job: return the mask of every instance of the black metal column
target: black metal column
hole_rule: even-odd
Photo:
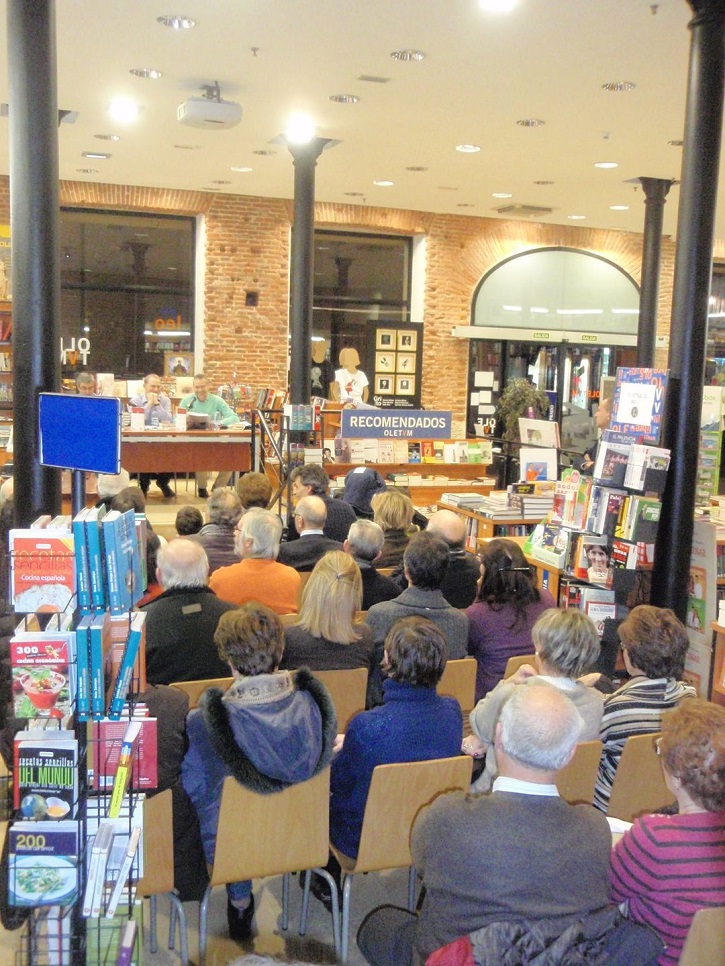
[[[639,179],[645,196],[645,214],[641,276],[641,287],[637,350],[637,366],[650,368],[654,366],[657,320],[663,216],[665,200],[672,184],[670,180],[643,177]]]
[[[672,462],[665,491],[653,575],[653,603],[671,607],[684,620],[692,538],[700,415],[701,411],[715,215],[722,128],[725,69],[725,6],[721,0],[688,0],[695,14],[690,24],[691,43],[681,189],[679,209],[669,359],[670,374],[665,413],[665,444],[672,449]]]
[[[18,522],[25,525],[42,512],[59,514],[61,507],[60,471],[39,466],[38,392],[58,390],[60,384],[59,335],[59,212],[55,16],[54,0],[7,0],[9,96],[9,126],[13,311],[14,425],[14,497]]]
[[[311,342],[313,295],[315,170],[317,159],[328,142],[327,139],[316,138],[305,144],[288,144],[294,160],[294,222],[292,232],[291,255],[290,357],[290,404],[309,404],[310,393]]]

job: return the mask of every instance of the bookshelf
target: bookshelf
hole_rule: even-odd
[[[716,622],[713,622],[711,626],[715,634],[715,643],[713,673],[710,700],[719,705],[725,706],[725,628]]]

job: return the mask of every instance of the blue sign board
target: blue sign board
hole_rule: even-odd
[[[121,400],[114,397],[98,397],[62,394],[40,393],[39,400],[40,462],[44,465],[116,475],[120,470],[121,430]]]
[[[378,410],[366,408],[356,410],[348,409],[342,410],[341,434],[342,438],[388,438],[417,439],[445,439],[451,437],[452,412],[447,411],[411,410]]]

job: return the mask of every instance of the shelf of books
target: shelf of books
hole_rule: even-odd
[[[31,966],[64,966],[70,964],[140,963],[140,906],[133,887],[143,873],[143,795],[156,787],[156,721],[134,697],[145,690],[145,614],[131,609],[145,590],[145,516],[90,507],[71,517],[40,518],[27,528],[9,531],[12,604],[21,617],[10,645],[15,717],[25,722],[14,741],[11,823],[8,830],[8,905],[18,917],[26,917],[17,962]]]

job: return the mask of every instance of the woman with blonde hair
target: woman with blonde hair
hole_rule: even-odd
[[[359,568],[351,556],[342,551],[333,550],[325,554],[316,564],[304,589],[299,613],[294,624],[285,628],[285,645],[281,668],[308,667],[313,670],[346,669],[361,667],[371,668],[374,652],[374,646],[370,629],[365,623],[355,621],[355,613],[360,609],[362,598],[362,580]]]
[[[381,555],[376,562],[376,568],[395,567],[401,563],[410,537],[410,526],[413,519],[414,509],[410,498],[394,488],[392,488],[374,496],[371,501],[373,519],[384,531],[385,539]]]

